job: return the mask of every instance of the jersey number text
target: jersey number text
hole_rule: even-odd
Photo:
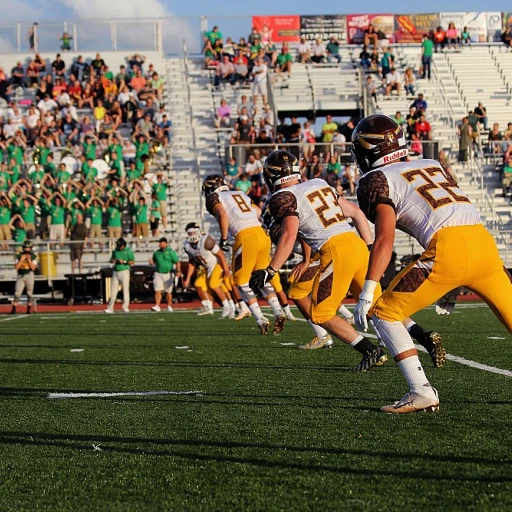
[[[333,190],[329,187],[325,187],[305,195],[313,206],[324,227],[327,227],[333,224],[344,220],[345,218],[340,211],[341,209],[338,204],[337,198]],[[319,206],[314,207],[314,203],[319,203]]]

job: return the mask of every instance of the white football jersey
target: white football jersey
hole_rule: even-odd
[[[461,191],[452,176],[445,172],[437,161],[423,159],[414,161],[391,164],[369,172],[360,179],[357,193],[360,206],[369,220],[374,222],[377,204],[390,204],[395,210],[398,229],[416,238],[423,248],[427,248],[434,234],[444,227],[448,227],[481,224],[480,215],[465,193]]]
[[[299,218],[299,235],[314,251],[319,251],[323,244],[334,236],[347,232],[355,232],[354,228],[349,224],[338,202],[338,195],[335,190],[322,179],[314,179],[276,191],[270,199],[269,206],[272,217],[279,223],[287,216],[293,215]]]
[[[204,267],[207,271],[207,275],[210,276],[218,261],[215,255],[220,249],[218,245],[213,238],[206,234],[202,234],[196,247],[187,239],[184,243],[184,249],[190,259],[195,265]]]
[[[213,214],[213,207],[217,204],[222,204],[227,214],[229,224],[228,228],[232,237],[235,237],[238,233],[244,229],[252,227],[261,226],[258,210],[253,206],[250,198],[244,193],[237,191],[220,191],[209,195],[206,200],[206,207],[209,213]]]

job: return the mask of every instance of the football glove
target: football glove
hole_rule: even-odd
[[[228,239],[221,239],[219,244],[220,250],[221,248],[224,252],[228,252],[229,250],[228,243]]]
[[[256,293],[256,291],[262,288],[273,278],[277,271],[272,268],[269,265],[266,269],[262,269],[254,271],[252,273],[249,283],[250,288]]]
[[[357,304],[353,312],[354,316],[354,320],[358,328],[364,332],[368,332],[368,321],[367,317],[370,310],[373,302],[374,292],[377,285],[377,281],[366,280],[361,293]]]

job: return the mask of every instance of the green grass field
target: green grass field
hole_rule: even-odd
[[[261,337],[250,319],[237,324],[187,313],[135,314],[126,315],[76,314],[0,318],[0,511],[43,510],[72,511],[283,510],[413,511],[426,510],[512,510],[512,378],[450,362],[434,371],[427,356],[421,355],[429,376],[441,395],[440,413],[392,416],[379,413],[378,407],[400,398],[406,389],[399,370],[393,362],[368,373],[351,372],[359,360],[358,354],[338,342],[332,350],[300,351],[288,343],[300,344],[312,337],[305,322],[289,323],[281,337]],[[449,353],[512,371],[512,339],[487,308],[468,308],[463,305],[451,317],[437,317],[432,310],[417,314],[417,321],[442,333]],[[198,391],[194,394],[48,399],[48,393],[101,392]]]

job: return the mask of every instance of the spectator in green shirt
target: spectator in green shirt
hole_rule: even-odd
[[[140,239],[147,238],[149,234],[148,225],[148,209],[145,198],[142,194],[138,199],[138,203],[134,205],[134,226],[135,236]]]
[[[29,239],[33,239],[35,235],[36,229],[35,224],[36,216],[35,205],[37,201],[36,197],[29,195],[25,195],[25,196],[18,198],[16,202],[20,215],[24,222],[26,232]]]
[[[422,79],[425,79],[428,75],[428,80],[432,79],[431,78],[431,67],[433,52],[434,44],[432,40],[425,34],[422,41],[422,64],[423,70],[422,75]]]
[[[240,191],[246,194],[248,193],[252,186],[252,182],[249,179],[249,177],[247,173],[242,173],[240,179],[236,182],[235,186],[235,190]]]
[[[129,182],[140,179],[141,175],[141,171],[140,170],[136,168],[136,164],[135,161],[131,161],[129,165],[129,169],[126,172],[126,177]]]
[[[11,234],[11,229],[10,224],[12,216],[12,204],[6,192],[0,192],[0,240],[6,242],[12,239]],[[4,243],[0,246],[4,251],[8,250],[8,245]]]
[[[57,175],[57,181],[60,185],[65,184],[69,182],[71,178],[71,175],[67,170],[66,164],[60,163],[59,168]]]
[[[53,162],[54,158],[52,153],[50,153],[47,157],[47,163],[44,169],[45,173],[49,174],[54,178],[56,178],[57,172],[56,167]]]
[[[122,238],[119,238],[116,243],[116,247],[112,253],[110,261],[114,266],[111,287],[110,299],[105,313],[113,313],[120,285],[123,292],[123,312],[129,313],[130,295],[130,267],[134,264],[135,260],[133,251],[127,247],[126,241]]]
[[[160,207],[160,203],[154,191],[151,196],[151,206],[150,227],[152,232],[152,236],[154,237],[158,236],[158,229],[161,218]]]
[[[16,244],[15,250],[19,250],[27,238],[27,232],[25,228],[25,224],[22,218],[19,214],[15,214],[12,218],[9,224],[9,228],[11,229],[12,234],[12,238]]]
[[[109,161],[110,170],[106,173],[110,178],[114,177],[118,180],[121,185],[123,185],[123,173],[122,160],[118,159],[118,155],[115,151],[110,154],[110,163]]]
[[[41,137],[36,140],[36,146],[35,150],[37,155],[37,160],[39,164],[43,165],[43,166],[47,164],[47,156],[51,153],[51,149],[47,145],[47,140],[45,137]]]
[[[152,184],[152,188],[159,202],[160,213],[164,230],[167,228],[167,190],[169,186],[168,182],[164,178],[163,173],[159,172],[156,177],[157,177],[157,181]]]
[[[339,44],[335,36],[331,36],[329,43],[326,46],[328,60],[330,63],[335,62],[340,63],[342,59],[340,54],[339,53]]]
[[[89,239],[102,239],[102,228],[104,205],[103,201],[99,197],[95,197],[88,200],[86,204],[86,212],[90,220]],[[94,244],[91,240],[90,245],[92,249]],[[100,249],[104,245],[100,243]]]
[[[24,162],[24,151],[26,148],[26,144],[21,133],[22,132],[17,132],[16,136],[11,138],[7,140],[7,151],[9,160],[14,159],[17,165],[21,166]]]
[[[223,35],[219,30],[218,26],[215,25],[211,31],[209,31],[205,32],[203,39],[205,44],[208,40],[213,46],[217,40],[221,40],[223,39]]]
[[[108,216],[107,231],[107,235],[109,239],[115,238],[119,238],[122,233],[123,209],[122,205],[117,197],[110,197],[107,201],[106,208]]]
[[[172,294],[173,286],[172,271],[176,263],[178,277],[181,277],[181,268],[178,254],[168,246],[166,237],[159,240],[159,249],[153,255],[149,262],[152,265],[156,265],[153,283],[155,294],[155,305],[151,309],[157,312],[161,310],[160,306],[162,297],[162,292],[166,292],[166,298],[169,312],[173,312],[172,303]]]
[[[0,163],[0,192],[7,191],[9,188],[10,175],[7,171],[7,166],[5,162]]]
[[[140,161],[144,155],[149,155],[149,145],[144,135],[142,134],[137,135],[139,136],[134,136],[134,143],[136,151],[136,161]]]
[[[11,186],[16,184],[19,180],[20,168],[15,159],[11,157],[9,164],[9,168],[7,172],[9,176],[9,182]]]
[[[285,73],[291,74],[291,69],[293,58],[289,51],[288,45],[285,43],[283,43],[281,53],[278,55],[275,70],[279,73],[285,72]]]
[[[59,240],[61,243],[61,247],[66,235],[65,230],[65,225],[66,201],[60,192],[56,192],[45,202],[47,202],[49,214],[51,216],[50,235],[50,240]]]
[[[325,172],[325,176],[324,178],[331,187],[337,189],[339,179],[341,171],[341,166],[336,155],[334,153],[330,158],[329,162],[326,167]]]
[[[45,175],[44,169],[43,169],[42,165],[38,163],[39,164],[35,164],[35,170],[28,175],[29,178],[33,184],[33,185],[40,184]]]
[[[83,150],[85,155],[88,160],[90,159],[94,160],[96,157],[97,144],[97,140],[95,136],[87,135],[82,146],[83,146]]]

